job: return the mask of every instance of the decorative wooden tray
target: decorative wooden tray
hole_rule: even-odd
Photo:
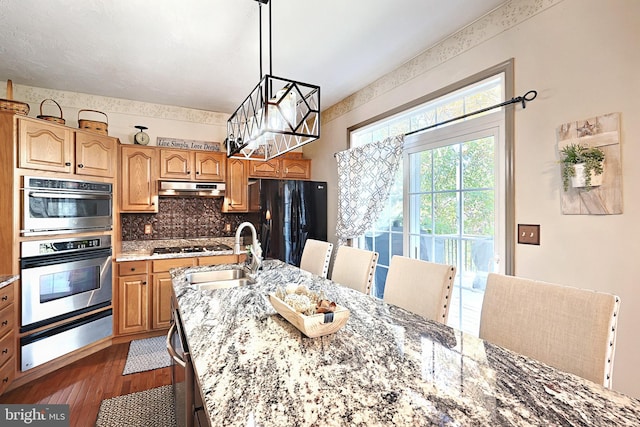
[[[349,310],[342,306],[338,305],[333,313],[324,313],[307,316],[297,312],[283,301],[275,296],[275,294],[269,294],[270,302],[278,313],[308,337],[313,338],[328,335],[336,332],[346,324],[350,314]]]

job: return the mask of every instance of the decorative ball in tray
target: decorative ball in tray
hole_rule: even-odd
[[[288,285],[286,289],[278,288],[275,293],[269,295],[271,303],[278,313],[308,337],[313,338],[328,335],[336,332],[345,325],[349,317],[349,310],[327,299],[322,292],[318,293],[312,291],[303,285]]]

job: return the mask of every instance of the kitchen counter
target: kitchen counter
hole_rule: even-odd
[[[0,275],[0,289],[1,289],[19,279],[19,275]]]
[[[114,259],[116,262],[127,261],[136,261],[166,259],[222,255],[234,255],[233,250],[192,252],[178,253],[152,254],[153,250],[158,247],[168,247],[175,246],[179,247],[200,246],[206,246],[214,244],[225,244],[233,249],[235,238],[221,237],[219,238],[191,239],[175,239],[155,240],[133,241],[126,241],[122,242],[122,246],[116,253]]]
[[[149,251],[141,251],[122,253],[116,255],[115,260],[116,262],[129,261],[156,260],[163,259],[186,258],[207,256],[226,255],[234,255],[233,250],[227,250],[223,251],[207,251],[183,253],[153,254]]]
[[[610,390],[571,374],[561,372],[543,364],[396,307],[278,261],[265,261],[254,285],[228,289],[200,291],[187,284],[186,273],[229,268],[224,266],[182,268],[172,270],[173,285],[199,385],[212,426],[306,426],[459,425],[463,426],[506,425],[640,426],[640,401]],[[267,295],[287,283],[305,284],[312,290],[323,290],[328,298],[350,309],[351,315],[345,327],[332,335],[312,339],[306,337],[273,310]]]

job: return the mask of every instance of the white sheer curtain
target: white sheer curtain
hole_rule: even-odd
[[[404,136],[400,135],[351,149],[336,153],[338,172],[338,213],[336,231],[339,245],[343,245],[347,240],[363,235],[372,225],[376,221],[386,202],[397,170],[402,159],[402,151]]]

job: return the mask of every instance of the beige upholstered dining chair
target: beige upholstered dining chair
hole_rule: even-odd
[[[453,282],[456,272],[455,266],[429,262],[397,255],[392,257],[386,280],[383,298],[385,302],[396,305],[426,318],[446,324],[448,317],[451,296],[453,288]]]
[[[337,251],[336,257],[332,271],[331,280],[335,282],[360,291],[366,294],[370,294],[376,266],[378,259],[378,253],[348,246],[340,246]]]
[[[300,269],[313,273],[326,279],[327,275],[333,246],[334,245],[328,242],[311,239],[307,239],[303,251],[301,258]]]
[[[615,295],[491,273],[488,277],[481,314],[480,333],[481,338],[543,362],[558,369],[572,373],[610,388],[612,383],[612,374],[619,304],[619,298]]]

